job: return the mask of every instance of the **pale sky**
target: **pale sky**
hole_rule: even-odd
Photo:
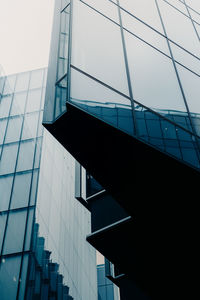
[[[53,16],[54,0],[0,0],[0,65],[3,67],[5,74],[17,73],[20,72],[45,67],[48,65],[49,50]]]

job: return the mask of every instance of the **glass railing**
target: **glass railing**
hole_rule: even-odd
[[[118,128],[158,149],[200,170],[200,139],[190,131],[191,127],[186,114],[175,111],[164,111],[166,110],[156,112],[140,104],[135,102],[135,111],[134,113],[135,119],[134,123],[131,106],[127,105],[107,102],[101,102],[82,100],[71,98],[71,102],[89,113]],[[177,116],[179,120],[180,125],[180,117],[183,127],[175,123]],[[200,121],[200,117],[198,114],[194,116],[198,124]]]

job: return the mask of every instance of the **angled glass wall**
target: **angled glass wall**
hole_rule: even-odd
[[[0,100],[0,240],[0,300],[49,299],[97,299],[97,292],[96,259],[95,250],[85,241],[85,237],[90,231],[90,214],[75,198],[75,161],[62,146],[53,139],[47,131],[43,129],[42,120],[47,69],[41,69],[0,78],[0,82],[3,82]]]
[[[200,135],[200,113],[199,96],[200,74],[200,8],[196,0],[186,1],[175,0],[171,1],[161,0],[114,0],[93,1],[89,0],[73,0],[66,4],[69,14],[64,26],[67,33],[67,39],[64,48],[59,34],[59,46],[65,53],[61,58],[57,54],[56,68],[63,71],[59,80],[55,75],[54,85],[60,80],[65,82],[65,91],[63,107],[67,101],[80,108],[127,133],[199,169],[200,165],[199,141]],[[50,99],[47,88],[45,115],[44,122],[53,122],[63,111],[48,117],[50,103],[55,108],[59,102],[58,98]],[[57,5],[61,8],[59,12],[59,24],[63,24],[63,7],[57,0]],[[52,45],[56,44],[54,31],[52,37]],[[63,64],[68,67],[63,69]]]

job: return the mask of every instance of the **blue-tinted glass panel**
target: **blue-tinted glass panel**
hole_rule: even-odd
[[[35,146],[35,141],[33,140],[29,140],[31,141],[22,141],[20,144],[20,149],[19,154],[17,167],[17,171],[21,171],[28,170],[32,169],[33,165],[33,161]]]
[[[18,143],[14,143],[16,144],[12,144],[4,145],[4,146],[2,150],[2,154],[0,164],[0,175],[4,174],[13,173],[15,169],[17,153],[18,149]]]
[[[15,257],[3,258],[3,262],[1,263],[0,282],[1,300],[7,300],[16,299],[18,285],[20,266],[21,260],[21,256],[13,256]]]
[[[14,184],[12,195],[11,209],[17,208],[24,207],[28,205],[29,198],[30,188],[32,173],[20,173],[22,174],[17,174],[15,175]]]
[[[3,211],[8,209],[8,207],[10,199],[12,184],[13,180],[13,176],[1,176],[0,179],[0,211]]]
[[[3,254],[21,252],[23,248],[24,235],[25,229],[27,210],[22,210],[24,211],[16,211],[14,212],[10,211],[8,219],[7,229],[6,234],[4,247],[3,252]]]

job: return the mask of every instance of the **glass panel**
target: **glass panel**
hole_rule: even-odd
[[[193,0],[186,0],[186,2],[185,0],[186,4],[195,10],[200,13],[200,5],[199,1]]]
[[[160,50],[161,51],[170,56],[169,50],[166,39],[155,31],[150,28],[143,23],[123,11],[121,12],[122,16],[122,23],[123,27],[127,29],[138,36],[142,39],[149,43]]]
[[[42,89],[37,89],[35,90],[29,90],[27,103],[26,112],[31,112],[35,111],[40,110],[40,106]]]
[[[0,254],[1,252],[2,244],[4,235],[5,225],[7,217],[7,214],[3,213],[0,213]],[[0,270],[1,272],[1,267]]]
[[[136,108],[136,117],[139,130],[138,131],[138,137],[144,140],[150,144],[182,160],[192,165],[197,168],[200,168],[200,165],[198,157],[198,147],[197,142],[194,136],[188,132],[168,121],[163,119],[162,117],[151,112],[147,110],[143,107],[138,105]],[[193,155],[189,158],[189,152]]]
[[[12,95],[8,95],[10,96],[3,96],[0,100],[0,118],[8,117],[11,103],[12,99]]]
[[[167,33],[168,37],[189,51],[197,56],[199,56],[199,42],[194,30],[191,20],[175,9],[162,0],[158,0],[159,5],[164,23]]]
[[[14,144],[4,145],[2,152],[2,155],[0,163],[0,175],[4,174],[13,173],[15,168],[17,153],[18,147],[18,143]]]
[[[128,90],[127,82],[124,59],[121,37],[120,28],[107,19],[80,2],[81,1],[75,1],[73,9],[74,14],[73,19],[72,61],[72,64],[102,81],[128,95],[129,95]]]
[[[178,9],[185,14],[188,15],[187,10],[185,5],[178,0],[167,0],[166,2],[171,4],[172,5],[176,8]]]
[[[24,211],[16,211],[14,212],[10,211],[8,219],[8,223],[7,228],[5,241],[3,254],[21,252],[23,247],[24,236],[26,220],[27,210],[22,210]]]
[[[19,141],[21,133],[21,130],[23,118],[21,117],[12,117],[10,118],[9,118],[7,131],[6,136],[5,143],[9,143]]]
[[[200,60],[188,53],[179,47],[175,45],[172,43],[170,43],[171,48],[173,53],[174,59],[182,64],[193,71],[200,75]]]
[[[27,92],[20,92],[22,93],[18,93],[14,94],[13,102],[11,110],[11,115],[23,114],[24,112],[27,95]]]
[[[91,6],[92,7],[99,11],[116,22],[119,23],[119,19],[117,6],[112,4],[112,3],[106,0],[97,1],[93,0],[87,0],[83,1],[85,2]]]
[[[31,140],[32,141],[22,141],[20,145],[19,157],[18,158],[17,171],[21,171],[28,170],[32,169],[33,165],[33,161],[35,146],[35,141]]]
[[[8,83],[10,88],[13,93],[15,88],[15,83],[17,75],[15,74],[13,75],[9,75],[7,78]]]
[[[0,201],[0,211],[7,210],[8,208],[9,203],[10,199],[11,189],[12,188],[13,176],[3,176],[5,177],[0,177],[0,196],[1,194]]]
[[[149,46],[142,42],[138,39],[125,32],[125,38],[127,50],[129,65],[131,79],[133,91],[133,96],[135,100],[145,105],[146,106],[156,110],[160,109],[160,113],[165,110],[174,110],[181,111],[185,112],[186,110],[181,92],[172,62],[169,58],[156,51]]]
[[[5,135],[6,125],[7,125],[8,119],[0,119],[0,144],[3,144]]]
[[[25,139],[35,138],[37,135],[38,118],[39,114],[37,113],[33,113],[35,114],[26,114],[24,120],[23,132],[22,137],[23,141]]]
[[[7,77],[6,76],[4,83],[3,91],[3,95],[7,95],[13,93],[13,90],[12,90],[9,82]]]
[[[40,70],[35,70],[31,72],[31,76],[29,89],[33,89],[40,88],[43,84],[43,80],[44,70],[42,69],[38,69]]]
[[[15,92],[24,91],[28,89],[29,81],[30,73],[28,72],[24,73],[21,73],[17,75],[16,85],[15,88]]]
[[[12,195],[11,209],[17,208],[24,207],[28,205],[30,189],[30,186],[32,173],[24,173],[20,174],[17,174],[15,175],[14,184]]]
[[[1,296],[1,300],[7,300],[16,299],[18,284],[19,275],[21,259],[21,256],[13,256],[15,257],[3,258],[3,261],[1,265],[0,274],[0,286]]]
[[[156,5],[154,0],[136,0],[132,1],[128,0],[120,0],[120,5],[134,15],[139,18],[144,22],[161,32],[163,32],[163,31],[160,20],[157,10]]]
[[[129,114],[131,105],[130,100],[109,89],[79,72],[72,69],[71,74],[71,100],[72,102],[88,112],[106,121],[122,128],[127,131],[131,130],[132,126],[129,127],[132,120],[132,115]],[[128,111],[126,115],[126,120],[131,118],[130,122],[129,122],[123,124],[121,118],[123,114],[123,110]],[[118,111],[120,116],[119,119],[119,124],[118,121]],[[78,83],[79,89],[76,88]]]
[[[178,65],[177,66],[178,72],[180,76],[181,81],[186,97],[189,108],[191,112],[198,113],[199,115],[200,111],[199,90],[200,84],[200,77],[197,76],[191,72],[182,67]]]

